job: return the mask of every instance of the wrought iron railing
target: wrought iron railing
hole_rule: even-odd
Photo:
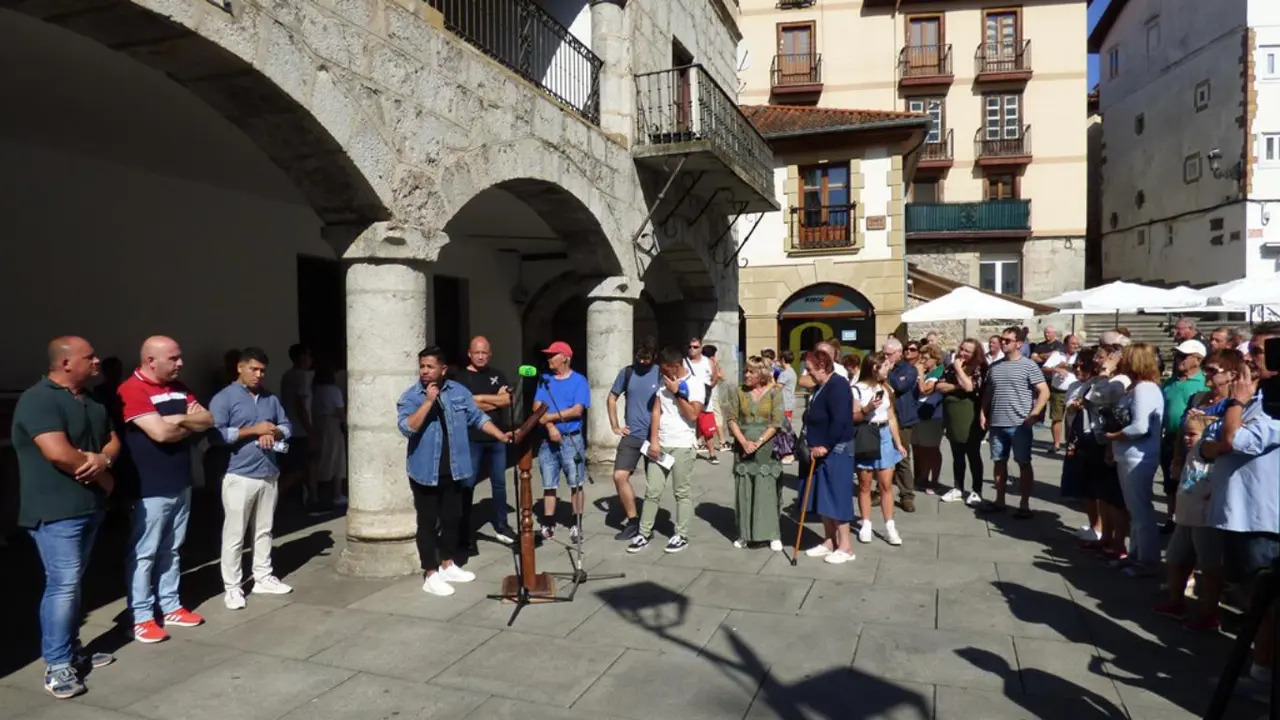
[[[758,192],[767,197],[774,197],[773,155],[767,142],[734,101],[701,65],[695,64],[636,75],[637,99],[637,145],[642,146],[672,146],[685,143],[706,142]],[[672,152],[688,152],[684,147],[673,147]]]
[[[822,80],[821,69],[821,54],[815,53],[803,54],[779,54],[774,56],[771,67],[772,85],[775,88],[821,84]]]
[[[1016,41],[1005,41],[979,44],[975,52],[976,75],[994,74],[1023,73],[1031,71],[1031,58],[1030,39],[1020,43]]]
[[[927,140],[921,147],[920,161],[948,161],[954,159],[954,130],[949,129],[941,133],[939,139],[931,142]]]
[[[501,64],[535,85],[594,124],[599,124],[599,76],[603,61],[544,9],[531,0],[427,0],[429,5],[442,13],[447,28]]]
[[[1027,125],[1019,130],[1017,135],[1011,137],[1004,126],[994,126],[988,134],[988,128],[979,128],[975,135],[975,154],[979,158],[1020,157],[1032,155],[1031,142],[1031,126]]]
[[[951,44],[909,45],[901,49],[898,62],[898,80],[949,76],[953,75]]]
[[[991,200],[993,201],[958,203],[910,203],[906,205],[905,221],[907,234],[969,233],[980,232],[1029,230],[1030,200]]]
[[[792,248],[802,250],[844,248],[853,246],[853,224],[855,217],[854,204],[790,207]]]

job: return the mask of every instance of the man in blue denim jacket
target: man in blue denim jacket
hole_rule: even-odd
[[[425,574],[423,591],[445,597],[455,593],[450,583],[472,582],[476,575],[454,564],[459,534],[462,488],[474,482],[467,429],[472,426],[505,443],[510,435],[499,430],[485,413],[479,410],[467,388],[446,378],[447,365],[441,348],[430,346],[419,352],[419,381],[405,391],[397,402],[398,427],[408,440],[407,467],[417,520],[416,538],[422,567]]]

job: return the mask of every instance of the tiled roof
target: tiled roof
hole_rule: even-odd
[[[793,106],[767,105],[745,105],[740,108],[762,135],[795,134],[811,131],[818,132],[845,129],[853,130],[863,126],[890,124],[900,121],[904,124],[927,120],[926,115],[896,111],[862,110]]]

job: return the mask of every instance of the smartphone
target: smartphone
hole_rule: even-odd
[[[876,391],[875,398],[878,401],[883,401],[885,392],[882,388]]]

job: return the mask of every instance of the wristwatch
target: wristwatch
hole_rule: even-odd
[[[114,466],[114,459],[110,456],[103,453],[103,455],[106,461],[106,466],[109,470]]]
[[[1244,407],[1244,403],[1235,398],[1228,398],[1224,404],[1224,410],[1229,409],[1235,407]]]

